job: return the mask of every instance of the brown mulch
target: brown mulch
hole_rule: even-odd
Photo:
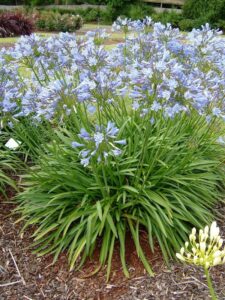
[[[82,271],[68,271],[68,265],[65,252],[62,254],[56,264],[51,265],[52,260],[52,256],[38,257],[33,254],[29,247],[32,241],[32,228],[28,229],[22,237],[20,232],[22,224],[15,224],[16,216],[10,214],[12,210],[15,206],[13,202],[4,202],[0,198],[0,300],[34,300],[51,299],[64,300],[99,299],[103,300],[114,299],[126,300],[147,299],[167,300],[178,299],[206,300],[210,299],[205,279],[201,270],[192,266],[186,266],[176,263],[172,263],[170,269],[164,264],[161,254],[158,247],[153,255],[150,251],[145,233],[141,233],[141,244],[152,266],[155,273],[155,277],[151,277],[146,274],[143,267],[136,254],[134,245],[131,239],[127,238],[126,252],[127,252],[126,258],[130,273],[130,279],[126,279],[123,274],[120,262],[118,246],[115,251],[112,266],[112,275],[109,283],[106,282],[106,268],[104,268],[98,273],[91,277],[84,277],[98,266],[97,259],[99,250],[95,251],[93,259],[87,262]],[[225,267],[221,266],[213,269],[212,274],[214,284],[219,299],[225,299]],[[224,236],[225,234],[225,224],[219,224]],[[225,207],[221,207],[220,212],[225,212]]]

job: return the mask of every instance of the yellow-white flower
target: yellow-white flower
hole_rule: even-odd
[[[184,247],[181,248],[180,253],[176,254],[177,258],[185,262],[193,264],[202,266],[207,269],[213,266],[225,263],[225,246],[222,250],[223,243],[223,239],[219,235],[220,230],[216,222],[213,222],[210,227],[208,226],[205,227],[204,230],[200,229],[198,235],[197,234],[196,228],[193,228],[191,233],[189,236],[189,241],[186,242]]]

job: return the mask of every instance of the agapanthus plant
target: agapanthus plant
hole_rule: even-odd
[[[132,235],[138,255],[149,273],[154,274],[140,244],[140,232],[143,228],[148,232],[150,248],[153,252],[157,242],[167,262],[181,246],[192,226],[200,227],[213,218],[212,208],[220,199],[224,181],[224,160],[225,148],[221,141],[224,137],[224,101],[225,87],[224,80],[225,40],[221,38],[219,32],[210,29],[206,26],[185,36],[169,25],[155,24],[148,18],[142,22],[117,21],[116,30],[125,27],[126,40],[108,52],[104,46],[105,34],[100,32],[89,34],[82,38],[69,34],[62,34],[42,40],[36,34],[21,39],[13,49],[0,51],[0,63],[8,67],[0,70],[0,116],[10,135],[21,142],[21,149],[32,161],[33,165],[22,179],[23,192],[18,195],[20,205],[18,209],[26,222],[25,227],[34,223],[39,226],[34,235],[38,254],[54,253],[56,260],[61,251],[68,250],[71,268],[82,266],[100,242],[99,268],[108,263],[107,273],[109,277],[115,242],[120,243],[120,255],[124,273],[129,276],[125,258],[126,233]],[[127,36],[127,29],[135,34]]]

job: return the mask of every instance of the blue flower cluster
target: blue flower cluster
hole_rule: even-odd
[[[121,154],[122,150],[118,146],[122,145],[126,145],[126,139],[117,140],[117,136],[119,132],[119,130],[112,121],[108,121],[107,125],[106,127],[97,125],[96,124],[94,132],[89,133],[86,129],[82,128],[78,136],[80,140],[79,142],[76,141],[72,142],[72,148],[79,148],[83,149],[78,153],[81,158],[81,164],[85,167],[89,165],[91,159],[93,158],[97,159],[97,162],[106,161],[109,156],[117,156]]]
[[[133,21],[126,19],[118,19],[113,25],[113,30],[119,30],[126,31],[127,35],[126,42],[119,44],[112,49],[107,51],[99,41],[104,42],[107,38],[106,32],[102,30],[87,33],[85,37],[77,37],[72,34],[64,33],[44,39],[34,34],[28,37],[22,37],[14,48],[0,50],[0,118],[29,116],[35,120],[61,118],[77,110],[78,106],[87,108],[87,114],[96,114],[106,105],[116,109],[122,99],[129,99],[126,105],[142,116],[152,111],[160,111],[164,116],[173,118],[177,114],[185,112],[190,113],[193,109],[210,120],[214,117],[225,117],[224,97],[225,93],[225,41],[218,30],[212,30],[206,25],[185,35],[167,24],[153,23],[151,19],[148,17],[142,21]]]

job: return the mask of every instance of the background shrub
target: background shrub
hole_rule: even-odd
[[[152,15],[152,19],[156,22],[162,22],[160,23],[165,24],[169,23],[174,27],[179,27],[179,23],[182,19],[182,15],[177,13],[173,11],[163,11],[165,12],[154,14]]]
[[[199,1],[191,0],[186,0],[183,9],[183,13],[186,18],[195,19],[196,19],[202,16],[211,16],[210,18],[214,17],[220,19],[225,18],[224,12],[225,10],[225,1],[223,0],[197,0]]]
[[[225,20],[218,20],[215,24],[217,28],[221,29],[224,33],[225,31]]]
[[[194,28],[195,24],[194,25],[195,21],[191,19],[182,19],[180,20],[178,25],[179,25],[180,30],[185,31],[190,31]]]
[[[84,18],[86,22],[90,22],[99,21],[101,16],[101,11],[100,9],[92,8],[88,8],[85,10],[85,14]]]
[[[62,15],[58,13],[49,11],[46,11],[41,13],[37,19],[36,25],[38,29],[49,31],[50,31],[73,32],[81,28],[83,23],[81,16],[77,15],[68,14],[64,14]]]
[[[3,5],[14,5],[23,4],[24,3],[23,0],[1,0],[1,3],[0,4]]]
[[[225,20],[225,0],[201,0],[197,1],[191,0],[187,0],[184,5],[183,12],[184,18],[193,19],[195,20],[194,27],[198,27],[203,24],[208,23],[213,27],[218,27],[218,23],[219,21],[221,25],[222,23],[218,20]]]
[[[147,16],[150,16],[154,11],[154,10],[151,6],[142,4],[140,3],[141,4],[136,4],[128,5],[127,7],[127,11],[126,13],[126,8],[123,12],[126,16],[134,20],[143,19]]]
[[[5,12],[0,15],[0,37],[20,36],[21,35],[30,35],[34,30],[34,26],[33,22],[30,18],[19,12]]]

